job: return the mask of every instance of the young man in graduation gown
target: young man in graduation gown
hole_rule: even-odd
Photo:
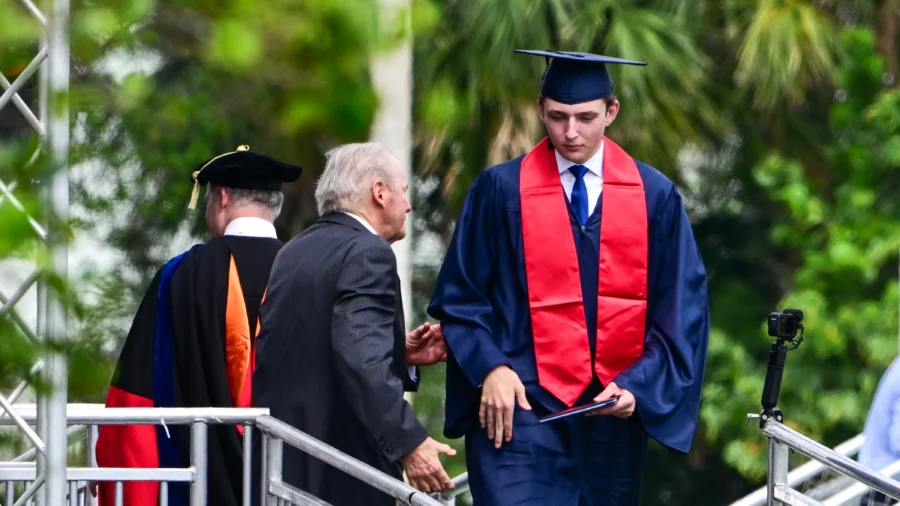
[[[549,135],[526,155],[485,170],[471,188],[458,221],[427,312],[441,321],[448,349],[447,391],[445,435],[452,438],[465,436],[467,464],[475,506],[604,506],[637,504],[647,434],[674,451],[688,452],[695,432],[708,337],[707,278],[679,192],[673,183],[652,167],[634,159],[603,134],[619,112],[606,63],[642,64],[584,53],[528,52],[549,59],[537,108]],[[594,412],[540,425],[537,419],[566,408],[617,397],[616,405]]]
[[[240,146],[236,151],[219,155],[203,163],[193,174],[194,189],[189,207],[194,208],[201,186],[209,185],[206,194],[206,221],[213,239],[171,259],[158,271],[141,303],[121,353],[106,402],[106,407],[250,407],[251,375],[255,362],[255,337],[257,333],[259,307],[265,292],[271,267],[281,245],[273,224],[283,203],[282,183],[297,180],[302,169]],[[189,467],[190,435],[188,426],[110,426],[100,428],[96,454],[100,467]],[[232,506],[240,505],[242,486],[242,427],[211,425],[208,436],[209,504]],[[157,506],[160,492],[158,483],[125,483],[125,506]],[[188,504],[188,484],[168,484],[168,505]],[[100,498],[102,506],[114,505],[114,483],[101,483]]]

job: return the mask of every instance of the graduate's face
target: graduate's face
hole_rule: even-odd
[[[614,100],[608,105],[603,99],[577,104],[564,104],[548,98],[538,100],[538,105],[540,116],[546,127],[548,135],[554,146],[564,158],[578,164],[584,163],[596,154],[601,146],[606,127],[615,119],[619,106],[619,102]]]

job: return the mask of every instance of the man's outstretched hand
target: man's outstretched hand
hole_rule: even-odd
[[[429,437],[407,455],[402,458],[403,467],[411,486],[421,491],[428,493],[442,492],[454,486],[449,476],[444,469],[439,457],[439,453],[451,456],[456,455],[456,450]]]
[[[444,342],[443,333],[439,324],[431,324],[426,322],[409,333],[406,337],[406,360],[408,365],[415,365],[422,366],[435,364],[439,362],[446,361],[447,351],[446,343]]]

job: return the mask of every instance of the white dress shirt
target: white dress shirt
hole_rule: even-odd
[[[352,217],[358,221],[368,230],[372,233],[377,235],[376,231],[366,219],[356,214],[350,212],[344,211],[340,211]],[[416,381],[416,373],[415,366],[408,366],[407,369],[409,376],[412,381]]]
[[[362,224],[363,226],[373,234],[378,235],[376,231],[366,219],[356,214],[350,212],[344,211],[340,211],[352,217]]]
[[[227,225],[224,234],[226,236],[240,236],[278,239],[274,225],[270,222],[260,218],[252,217],[241,217],[233,220]]]
[[[591,158],[583,164],[588,170],[584,176],[584,180],[587,191],[588,203],[588,216],[592,215],[602,190],[603,182],[602,170],[603,164],[604,144],[601,144],[599,151]],[[567,198],[571,203],[571,196],[576,177],[568,170],[573,166],[577,164],[564,158],[558,151],[554,150],[561,180]]]

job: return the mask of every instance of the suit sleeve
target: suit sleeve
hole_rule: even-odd
[[[395,301],[397,296],[395,256],[388,245],[365,245],[352,249],[342,266],[337,283],[337,299],[333,310],[331,327],[332,343],[339,386],[355,414],[376,440],[387,458],[394,461],[409,453],[426,439],[428,433],[417,420],[411,407],[403,398],[404,382],[392,373],[394,338]]]
[[[679,194],[673,186],[651,232],[650,264],[652,289],[648,309],[648,324],[643,354],[633,365],[613,380],[617,385],[633,393],[637,406],[637,411],[647,432],[662,444],[674,450],[688,453],[696,428],[709,333],[708,297],[706,272]]]
[[[448,360],[455,360],[473,386],[480,387],[488,373],[500,366],[510,364],[509,360],[496,344],[493,334],[493,308],[488,297],[488,291],[491,280],[491,267],[497,261],[494,257],[492,243],[494,237],[501,232],[500,218],[502,211],[490,173],[483,173],[476,181],[466,198],[449,247],[436,282],[435,289],[427,312],[440,321],[449,351]]]

